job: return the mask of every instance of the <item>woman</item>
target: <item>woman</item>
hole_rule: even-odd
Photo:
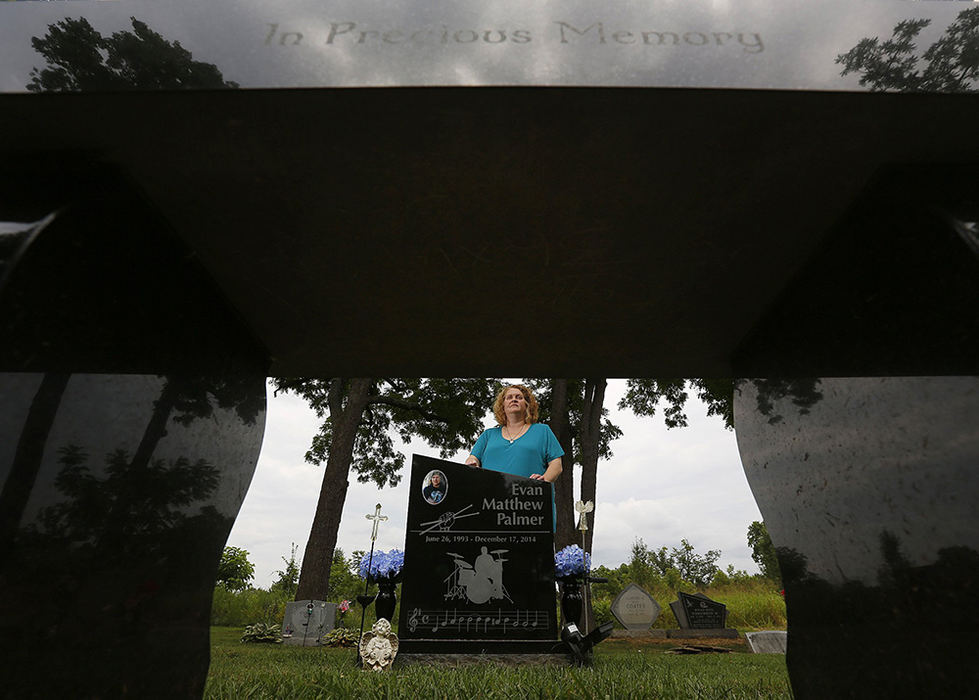
[[[494,402],[493,411],[499,426],[485,430],[478,439],[465,463],[469,465],[550,482],[555,481],[562,472],[562,457],[564,452],[550,428],[538,422],[538,403],[530,391],[525,385],[509,385],[501,391]]]

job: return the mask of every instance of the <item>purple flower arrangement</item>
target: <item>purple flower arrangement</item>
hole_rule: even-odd
[[[591,564],[591,555],[585,552],[577,545],[570,545],[556,552],[554,556],[555,566],[555,574],[558,579],[576,576],[583,576],[590,570]]]
[[[371,560],[370,553],[364,553],[359,566],[359,574],[361,578],[374,582],[382,580],[395,581],[400,577],[404,562],[404,551],[397,549],[393,549],[388,552],[380,551],[375,551]],[[370,562],[370,571],[367,570]]]

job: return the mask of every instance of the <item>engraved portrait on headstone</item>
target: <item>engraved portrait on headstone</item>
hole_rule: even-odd
[[[437,505],[444,499],[447,494],[448,488],[448,482],[444,473],[439,470],[431,470],[424,478],[422,492],[425,501],[431,505]]]

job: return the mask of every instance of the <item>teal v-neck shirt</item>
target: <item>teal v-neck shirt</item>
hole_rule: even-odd
[[[479,459],[481,466],[486,469],[527,477],[533,474],[543,474],[546,470],[547,466],[553,459],[564,456],[564,452],[549,426],[539,423],[530,424],[526,432],[512,443],[502,437],[502,428],[498,426],[484,431],[477,440],[471,451],[472,455]]]

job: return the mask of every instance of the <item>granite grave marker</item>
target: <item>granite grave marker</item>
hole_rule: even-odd
[[[552,525],[552,488],[544,482],[415,455],[412,462],[399,627],[402,653],[549,653],[557,642]],[[440,472],[440,488],[445,494],[433,504],[430,489],[432,472]]]
[[[754,653],[766,653],[785,654],[787,650],[787,632],[778,630],[766,630],[754,632],[746,632],[745,637],[750,649]]]
[[[678,600],[669,604],[678,622],[682,629],[702,630],[707,629],[721,629],[725,627],[727,612],[725,605],[710,599],[701,593],[689,594],[678,592]]]
[[[649,629],[658,617],[661,611],[661,607],[651,595],[635,583],[630,583],[615,599],[611,606],[611,611],[616,620],[628,630],[644,631]]]
[[[320,637],[334,630],[337,604],[317,600],[287,601],[283,622],[282,631],[283,643],[287,645],[308,646],[318,646]]]

